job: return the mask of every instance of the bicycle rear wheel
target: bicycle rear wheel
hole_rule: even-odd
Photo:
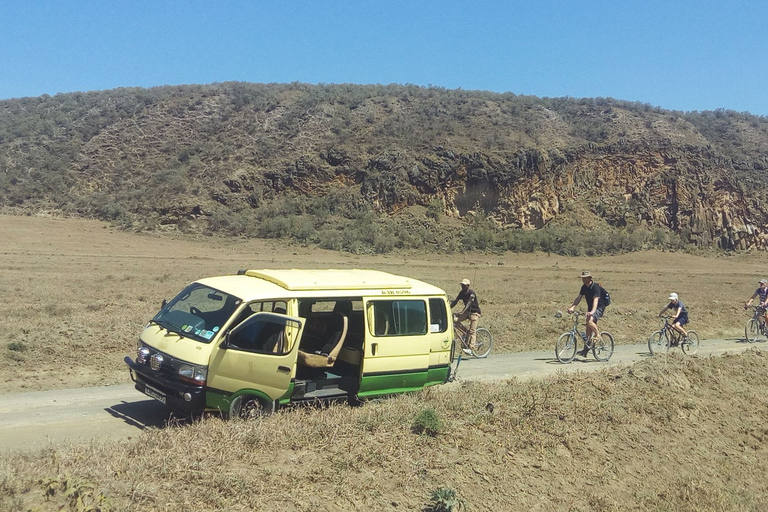
[[[648,347],[651,354],[654,355],[668,352],[670,347],[670,343],[667,335],[664,331],[660,330],[651,334],[648,341]]]
[[[699,347],[699,335],[695,331],[689,330],[687,339],[681,340],[681,348],[684,353],[690,355],[694,355]]]
[[[558,361],[562,363],[569,363],[574,359],[576,352],[576,336],[571,332],[566,332],[559,337],[556,343],[555,354]]]
[[[609,332],[603,331],[599,339],[593,343],[592,353],[597,361],[608,361],[614,352],[614,341],[612,336]]]
[[[492,337],[490,331],[485,328],[478,328],[476,331],[475,347],[473,350],[473,355],[477,358],[486,358],[489,354],[492,348]]]
[[[761,327],[758,321],[753,318],[747,322],[745,328],[745,335],[747,342],[751,343],[759,341],[759,337],[761,333]]]

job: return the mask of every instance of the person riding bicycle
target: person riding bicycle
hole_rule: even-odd
[[[761,279],[759,282],[759,287],[745,304],[745,309],[748,309],[752,304],[753,300],[757,297],[759,297],[759,301],[758,308],[762,309],[762,312],[764,316],[766,323],[768,323],[768,279]]]
[[[678,294],[673,292],[668,298],[669,304],[662,309],[658,316],[661,317],[667,310],[672,309],[676,311],[673,317],[670,321],[671,327],[680,333],[686,338],[688,337],[688,333],[682,326],[689,323],[688,313],[683,303],[679,299]]]
[[[568,313],[572,313],[583,297],[586,299],[587,309],[585,316],[585,327],[588,339],[591,335],[593,342],[600,340],[600,332],[597,326],[598,320],[603,316],[605,307],[602,301],[601,287],[598,283],[594,282],[593,277],[589,271],[583,271],[579,277],[581,278],[583,283],[578,296],[574,300],[571,306],[567,309]],[[591,348],[587,343],[584,348],[577,353],[584,358]]]
[[[464,307],[460,313],[453,313],[453,319],[454,327],[462,332],[464,336],[468,336],[468,341],[469,349],[463,349],[465,353],[470,354],[476,347],[476,332],[481,314],[478,298],[474,291],[470,289],[471,281],[465,278],[460,281],[461,290],[450,305],[451,309],[456,306],[459,301],[463,301]],[[461,323],[469,318],[469,327],[468,329]]]

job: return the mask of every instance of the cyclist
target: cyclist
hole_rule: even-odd
[[[465,278],[460,281],[461,290],[451,304],[451,308],[455,307],[460,300],[463,301],[464,307],[460,313],[453,313],[453,319],[454,327],[462,332],[464,336],[468,336],[469,349],[463,349],[465,353],[471,354],[476,347],[476,332],[481,314],[478,298],[474,291],[470,289],[471,281]],[[469,318],[469,327],[468,329],[461,323]]]
[[[580,276],[583,283],[578,296],[574,300],[571,306],[567,309],[568,313],[572,313],[583,297],[586,299],[587,311],[585,317],[585,327],[588,339],[591,335],[593,342],[600,340],[600,332],[597,326],[598,320],[603,316],[605,307],[602,303],[601,288],[599,284],[593,281],[593,277],[589,271],[583,271]],[[587,343],[584,348],[577,353],[584,358],[591,348]]]
[[[759,302],[758,307],[761,309],[767,323],[768,323],[768,279],[761,279],[759,282],[759,287],[754,293],[745,305],[745,309],[748,309],[752,304],[753,300],[757,297],[759,297]]]
[[[668,299],[670,301],[668,305],[663,308],[659,314],[659,318],[666,310],[670,309],[677,310],[670,322],[672,328],[681,333],[686,339],[688,336],[688,332],[682,327],[689,322],[688,313],[683,303],[679,299],[678,294],[673,292],[670,295]]]

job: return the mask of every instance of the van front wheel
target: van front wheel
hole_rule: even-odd
[[[266,415],[271,414],[274,410],[274,402],[270,403],[271,407],[267,405],[257,397],[241,395],[234,399],[230,407],[229,418],[239,418],[245,420],[253,420]]]

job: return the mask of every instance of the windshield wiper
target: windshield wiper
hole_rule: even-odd
[[[176,334],[185,338],[185,334],[181,331],[181,327],[178,326],[170,322],[156,319],[153,319],[149,322],[155,324],[166,330],[167,332]]]

